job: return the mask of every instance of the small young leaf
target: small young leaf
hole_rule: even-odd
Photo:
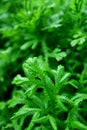
[[[29,82],[28,78],[24,77],[20,77],[22,76],[18,74],[14,79],[12,83],[18,85],[25,84],[23,83],[27,84]]]

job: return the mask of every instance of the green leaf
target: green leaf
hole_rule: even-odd
[[[30,86],[29,87],[25,92],[25,94],[29,97],[31,97],[34,93],[37,87],[35,84]]]
[[[58,129],[57,125],[56,120],[53,116],[49,115],[49,120],[51,125],[53,129],[54,130],[58,130]]]
[[[35,49],[38,44],[38,39],[34,39],[34,40],[29,41],[23,44],[20,48],[21,50],[25,50],[30,48],[31,47],[33,49]]]
[[[57,105],[56,105],[61,111],[65,111],[66,112],[68,110],[66,106],[65,106],[63,102],[58,95],[56,98],[56,101]]]
[[[19,73],[14,79],[12,83],[17,85],[26,84],[29,82],[28,78],[24,77],[21,77],[21,75]]]
[[[55,82],[56,90],[58,93],[61,88],[63,84],[64,85],[68,83],[69,82],[67,82],[71,74],[70,73],[66,73],[64,70],[64,67],[61,65],[59,65],[57,71],[55,75]]]
[[[33,96],[30,98],[34,104],[36,104],[39,108],[43,108],[43,101],[40,99],[41,98],[35,95],[31,95]]]
[[[42,79],[43,81],[42,85],[43,83],[43,88],[44,88],[47,94],[52,101],[54,100],[55,92],[54,84],[53,83],[49,76],[45,75],[44,76]]]
[[[34,122],[36,119],[37,121],[40,115],[40,113],[39,112],[35,112],[35,113],[32,118],[29,124],[29,126],[24,130],[32,130],[33,126],[34,128],[35,122]]]
[[[42,123],[42,124],[47,122],[49,118],[48,114],[47,116],[44,116],[37,119],[34,119],[34,122],[37,123]]]
[[[87,126],[82,123],[79,121],[72,121],[72,127],[75,129],[83,130],[87,130]]]
[[[71,43],[70,43],[72,47],[76,46],[77,45],[82,45],[85,41],[86,40],[84,35],[80,34],[81,35],[76,35],[73,37],[77,39],[72,40]]]
[[[48,54],[49,57],[54,58],[58,61],[62,60],[65,56],[66,58],[66,53],[65,52],[61,52],[61,50],[56,48],[54,51]]]
[[[65,73],[63,77],[61,78],[60,83],[66,82],[70,76],[70,73]]]
[[[77,89],[78,89],[80,84],[77,82],[79,81],[77,81],[73,79],[68,82],[68,83]]]
[[[16,114],[10,119],[19,118],[22,116],[27,115],[32,115],[36,112],[40,111],[40,109],[36,108],[29,108],[25,105],[19,109],[18,112],[14,113]]]
[[[78,104],[84,100],[87,100],[87,94],[81,93],[82,94],[78,93],[70,100],[74,101],[75,105],[80,105]]]
[[[16,91],[12,99],[9,99],[7,102],[9,108],[13,108],[18,104],[24,104],[25,103],[25,99],[26,99],[23,91],[19,90],[20,91]]]
[[[61,95],[57,96],[60,100],[61,101],[65,103],[69,103],[68,104],[73,106],[74,104],[74,102],[69,98],[66,96]]]
[[[62,76],[63,76],[64,72],[64,67],[61,65],[59,65],[57,69],[57,73],[55,75],[55,80],[56,86],[58,86]]]

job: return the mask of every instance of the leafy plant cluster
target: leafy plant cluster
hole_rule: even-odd
[[[48,0],[37,0],[39,1],[29,0],[1,0],[0,3],[0,88],[0,114],[1,112],[0,121],[0,129],[3,130],[66,130],[87,130],[87,92],[87,56],[86,58],[87,50],[87,24],[87,0],[60,0],[56,1]]]

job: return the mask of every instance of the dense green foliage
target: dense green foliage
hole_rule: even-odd
[[[0,130],[87,130],[87,80],[87,5],[87,0],[21,0],[0,0],[0,114]]]

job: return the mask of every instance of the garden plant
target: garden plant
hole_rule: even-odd
[[[87,0],[0,0],[0,130],[87,130]]]

